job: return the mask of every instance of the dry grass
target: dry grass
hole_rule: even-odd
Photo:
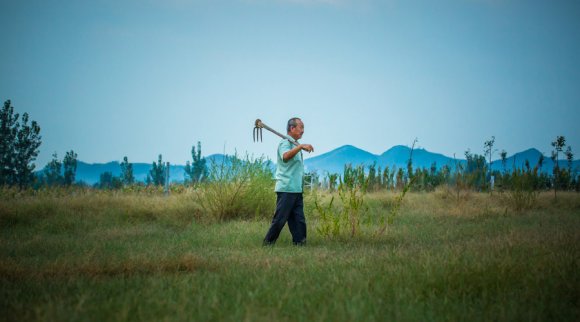
[[[556,203],[550,193],[541,193],[533,209],[515,212],[498,195],[470,193],[458,199],[442,191],[431,193],[408,193],[398,217],[385,236],[362,234],[355,238],[326,239],[316,234],[317,220],[312,211],[312,196],[305,196],[309,238],[307,247],[293,247],[288,231],[284,230],[276,246],[263,248],[261,242],[270,220],[237,220],[222,222],[206,220],[191,196],[192,190],[168,196],[133,193],[66,193],[31,196],[21,195],[0,198],[0,308],[4,320],[227,320],[276,321],[311,320],[315,321],[452,320],[578,320],[580,315],[580,198],[575,193],[560,193]],[[370,215],[389,210],[396,194],[380,192],[366,196]],[[331,197],[325,193],[320,199],[327,202]]]
[[[0,274],[4,279],[11,280],[50,279],[59,279],[84,277],[87,278],[114,277],[119,276],[125,278],[135,275],[149,275],[188,272],[194,272],[200,269],[212,269],[212,265],[205,260],[200,258],[193,254],[188,253],[176,258],[154,258],[142,257],[110,262],[84,262],[80,263],[64,262],[59,261],[47,263],[38,267],[30,267],[20,264],[13,260],[0,261]]]

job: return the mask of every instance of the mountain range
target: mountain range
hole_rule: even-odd
[[[351,145],[345,145],[323,154],[304,160],[306,171],[315,171],[321,174],[328,173],[342,173],[345,164],[357,165],[362,164],[366,166],[375,163],[382,168],[388,165],[390,169],[406,167],[411,151],[409,147],[400,145],[394,146],[378,156]],[[89,163],[78,161],[76,175],[76,180],[84,182],[91,185],[99,182],[101,173],[110,172],[115,176],[119,176],[121,171],[119,162],[115,161],[106,163]],[[421,148],[413,149],[412,160],[413,168],[430,168],[433,163],[439,169],[447,165],[453,170],[457,164],[465,164],[467,160],[459,158],[455,159],[439,153],[431,152]],[[531,148],[508,157],[504,164],[500,159],[492,161],[492,170],[510,170],[514,168],[523,168],[527,159],[532,168],[536,165],[542,153],[538,149]],[[151,163],[133,163],[133,173],[137,181],[145,181],[151,168]],[[170,182],[183,182],[185,178],[184,165],[170,165]],[[540,170],[547,173],[552,173],[554,165],[553,161],[548,156],[544,156],[543,164]],[[214,162],[219,163],[223,160],[224,154],[214,154],[207,157],[208,163]],[[573,169],[580,170],[580,160],[575,160],[572,164]],[[559,160],[560,167],[568,167],[567,160]],[[275,164],[271,162],[271,167],[275,169]]]

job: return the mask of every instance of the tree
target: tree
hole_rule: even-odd
[[[30,186],[34,180],[34,174],[35,164],[32,163],[38,155],[39,151],[38,149],[41,144],[40,128],[36,121],[32,121],[30,125],[28,124],[29,120],[29,116],[28,113],[23,113],[22,122],[18,131],[15,146],[16,157],[15,159],[16,181],[20,189]]]
[[[52,160],[45,166],[44,171],[44,179],[47,185],[50,186],[60,185],[65,181],[61,174],[62,164],[58,159],[56,151],[52,156]]]
[[[165,175],[166,167],[163,163],[162,159],[162,155],[160,154],[158,158],[158,163],[153,162],[152,164],[152,168],[150,171],[151,180],[154,185],[160,186],[164,185],[165,181]]]
[[[377,184],[376,165],[377,164],[376,161],[371,165],[369,165],[368,178],[368,189],[369,191],[373,191],[377,189]]]
[[[492,136],[490,140],[484,142],[484,154],[489,157],[489,169],[488,173],[490,188],[490,193],[491,191],[491,183],[492,167],[491,169],[492,163],[492,156],[494,152],[493,148],[495,141],[495,136]]]
[[[541,173],[542,166],[543,168],[544,160],[545,158],[543,154],[542,153],[539,157],[537,164],[537,166]]]
[[[575,180],[576,174],[574,173],[573,175],[572,171],[572,167],[574,154],[573,154],[571,146],[568,145],[568,146],[565,153],[567,161],[568,167],[568,179],[567,184],[568,188],[573,188],[576,184]]]
[[[192,165],[188,160],[186,163],[184,171],[189,178],[190,182],[194,184],[204,181],[208,175],[208,170],[206,164],[206,159],[201,157],[201,144],[199,140],[197,143],[197,152],[195,146],[192,146],[191,152],[193,161]]]
[[[503,149],[500,153],[501,160],[504,171],[505,174],[506,168],[507,156],[507,152],[504,150]]]
[[[108,171],[101,173],[99,182],[96,186],[101,189],[117,189],[121,187],[122,187],[122,183],[121,178],[113,176],[112,172]]]
[[[35,120],[29,124],[29,117],[28,113],[24,113],[22,117],[22,123],[18,122],[20,115],[14,113],[14,108],[11,104],[11,100],[6,100],[0,112],[0,185],[13,185],[17,184],[21,189],[30,185],[34,179],[33,173],[35,165],[31,163],[37,158],[39,151],[38,149],[41,144],[40,128]]]
[[[77,155],[72,149],[71,151],[67,152],[63,160],[64,172],[64,185],[68,186],[72,185],[75,181],[76,172],[77,166]]]
[[[121,172],[121,180],[124,185],[130,185],[134,183],[135,179],[133,172],[133,166],[132,164],[128,162],[128,160],[127,156],[125,156],[122,163],[120,164]]]
[[[572,173],[572,166],[574,154],[573,154],[571,146],[568,146],[566,151],[565,153],[568,165],[568,169],[569,173]]]
[[[566,141],[564,136],[557,136],[555,142],[554,140],[551,144],[554,148],[553,152],[552,150],[551,158],[554,162],[554,166],[553,170],[554,176],[554,186],[555,200],[557,197],[557,191],[558,187],[560,184],[560,172],[558,160],[559,158],[559,153],[562,152],[565,146],[565,141]]]
[[[407,169],[408,179],[409,181],[412,180],[413,174],[412,155],[414,150],[415,145],[418,141],[418,139],[416,137],[413,142],[412,146],[410,150],[410,154],[409,158],[407,162]]]
[[[476,187],[474,188],[480,189],[485,186],[486,164],[485,156],[472,153],[469,148],[465,153],[467,164],[465,171],[466,176],[467,174],[468,184],[472,187]]]
[[[19,114],[14,114],[14,109],[11,105],[11,100],[6,100],[0,114],[0,185],[12,185],[15,180],[15,169],[14,165],[15,161],[15,156],[14,143],[16,139]]]

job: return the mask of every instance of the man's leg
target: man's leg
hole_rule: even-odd
[[[288,225],[295,245],[305,245],[306,241],[307,234],[307,230],[305,217],[303,209],[303,194],[297,194],[296,201],[288,218]]]
[[[270,227],[263,241],[264,245],[270,245],[275,243],[278,238],[280,233],[288,219],[292,211],[296,199],[291,193],[277,192],[277,199],[276,210]]]

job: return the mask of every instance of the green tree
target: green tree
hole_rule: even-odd
[[[73,184],[74,184],[75,180],[77,165],[77,159],[78,155],[72,150],[68,152],[67,151],[63,160],[64,172],[64,185],[69,186]]]
[[[566,140],[564,136],[557,136],[555,140],[551,144],[554,149],[552,152],[551,157],[554,163],[553,173],[554,175],[554,187],[555,199],[557,199],[557,190],[561,184],[560,181],[560,170],[558,161],[559,155],[563,150],[566,144],[565,145]]]
[[[565,153],[567,161],[568,166],[568,170],[571,174],[572,170],[572,166],[574,154],[573,154],[571,146],[568,146],[566,151]]]
[[[120,165],[121,171],[121,180],[124,185],[131,185],[134,183],[135,179],[133,172],[133,164],[129,163],[128,160],[127,156],[123,157],[123,161]]]
[[[378,179],[376,174],[377,172],[376,167],[377,165],[376,160],[373,164],[369,165],[368,178],[368,189],[369,191],[373,191],[377,190],[378,186]]]
[[[152,168],[150,171],[151,183],[158,186],[161,186],[165,184],[165,177],[166,167],[163,162],[162,159],[162,155],[160,154],[158,158],[158,162],[153,162],[152,164]]]
[[[467,176],[467,181],[468,185],[479,190],[484,187],[486,171],[486,163],[485,156],[473,153],[468,149],[465,153],[467,164],[465,171],[465,175]]]
[[[412,180],[413,176],[413,157],[412,157],[414,149],[415,146],[418,141],[418,138],[415,138],[411,147],[410,152],[409,158],[407,162],[407,172],[408,180]]]
[[[14,110],[10,100],[6,100],[0,114],[0,185],[10,185],[14,184],[16,172],[15,169],[15,152],[14,145],[17,134],[19,114],[14,114]]]
[[[500,156],[504,173],[506,172],[507,153],[505,150],[503,150],[500,152]]]
[[[491,191],[491,178],[492,172],[491,174],[492,168],[491,169],[492,163],[492,156],[495,151],[493,148],[495,141],[495,136],[492,136],[490,140],[484,142],[484,155],[489,156],[488,176],[489,180],[490,188],[490,193]]]
[[[542,153],[539,157],[537,164],[537,166],[541,173],[541,170],[543,166],[545,158],[543,154]]]
[[[566,183],[568,189],[573,188],[575,185],[575,174],[572,173],[572,167],[574,154],[573,154],[571,146],[568,145],[568,146],[565,153],[567,161],[568,167],[568,179]]]
[[[402,168],[399,168],[396,175],[396,188],[398,189],[402,189],[404,186],[404,172]]]
[[[62,169],[62,162],[58,158],[56,151],[52,156],[52,160],[46,165],[43,171],[44,179],[45,183],[49,186],[61,185],[65,181],[61,173]]]
[[[206,159],[201,156],[201,144],[199,140],[197,143],[197,151],[195,147],[196,146],[192,146],[191,152],[193,163],[187,161],[184,169],[186,174],[189,178],[189,181],[194,184],[204,181],[208,175],[208,169],[206,163]]]
[[[99,182],[96,186],[101,189],[117,189],[121,188],[123,183],[122,182],[121,178],[113,176],[112,172],[108,171],[101,173]]]
[[[20,189],[30,186],[34,180],[34,174],[35,164],[33,162],[38,155],[39,151],[38,149],[41,144],[40,128],[35,120],[29,124],[29,117],[28,113],[24,113],[22,117],[22,122],[17,132],[17,136],[15,146],[16,156],[15,160],[16,182],[19,185]]]
[[[29,117],[28,113],[23,113],[21,124],[18,120],[20,116],[19,114],[14,114],[14,108],[11,104],[11,100],[6,100],[0,112],[0,185],[18,185],[21,189],[31,185],[34,179],[33,173],[36,166],[32,163],[40,153],[38,149],[41,144],[40,128],[35,120],[29,124]]]

